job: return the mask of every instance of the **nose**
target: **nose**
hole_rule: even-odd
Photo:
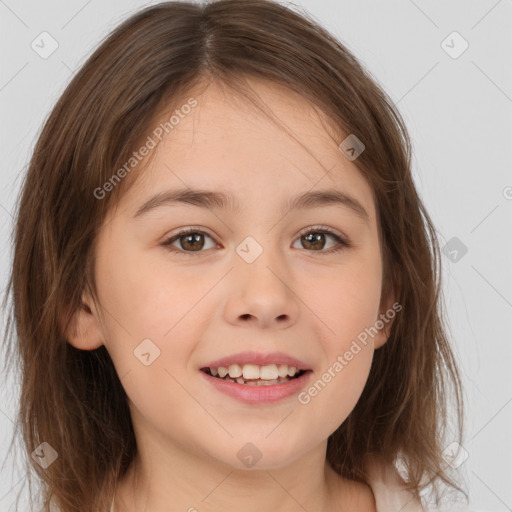
[[[293,288],[290,272],[273,251],[265,250],[253,263],[248,263],[237,256],[235,267],[231,273],[227,300],[224,306],[224,312],[225,320],[232,325],[282,329],[290,327],[297,322],[299,315],[299,299]]]

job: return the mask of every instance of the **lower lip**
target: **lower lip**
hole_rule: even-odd
[[[227,381],[211,376],[201,370],[200,372],[217,390],[222,392],[245,403],[272,403],[280,401],[299,393],[301,389],[305,387],[310,377],[311,371],[307,371],[299,377],[281,384],[265,385],[253,386]]]

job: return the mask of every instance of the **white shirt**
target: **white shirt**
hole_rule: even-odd
[[[376,504],[376,512],[426,512],[422,506],[420,501],[414,497],[412,493],[405,489],[405,485],[398,472],[394,466],[390,467],[386,467],[376,464],[366,466],[369,474],[369,484],[373,492]]]

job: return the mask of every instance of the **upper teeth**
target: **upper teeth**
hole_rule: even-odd
[[[221,377],[222,378],[229,374],[231,378],[243,377],[245,379],[254,379],[273,380],[279,377],[283,378],[288,376],[293,377],[297,372],[297,368],[283,364],[278,365],[274,364],[260,366],[253,364],[245,364],[243,365],[233,364],[228,367],[221,366],[218,368],[210,368],[212,375]]]

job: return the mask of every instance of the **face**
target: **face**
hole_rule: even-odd
[[[253,87],[293,136],[247,104],[227,96],[214,84],[196,96],[197,103],[161,141],[143,175],[122,198],[118,208],[106,220],[98,239],[95,276],[100,304],[94,304],[85,296],[92,314],[81,313],[83,336],[71,339],[78,348],[91,349],[105,343],[127,394],[137,437],[157,439],[168,448],[238,468],[248,467],[246,455],[260,457],[259,468],[276,468],[290,463],[324,445],[327,439],[353,409],[366,382],[375,348],[385,343],[385,334],[367,335],[385,309],[380,309],[382,266],[375,207],[369,185],[326,130],[326,124],[308,102],[274,85],[252,81]],[[231,366],[233,376],[240,372],[251,384],[222,381],[204,370]],[[292,374],[292,365],[303,372],[288,381],[261,386],[251,379],[275,380],[275,371]],[[197,190],[223,194],[227,200],[206,200]],[[312,196],[290,208],[295,197],[329,190],[330,194]],[[176,191],[188,192],[183,201],[163,196]],[[104,322],[99,321],[98,309],[103,308]]]

